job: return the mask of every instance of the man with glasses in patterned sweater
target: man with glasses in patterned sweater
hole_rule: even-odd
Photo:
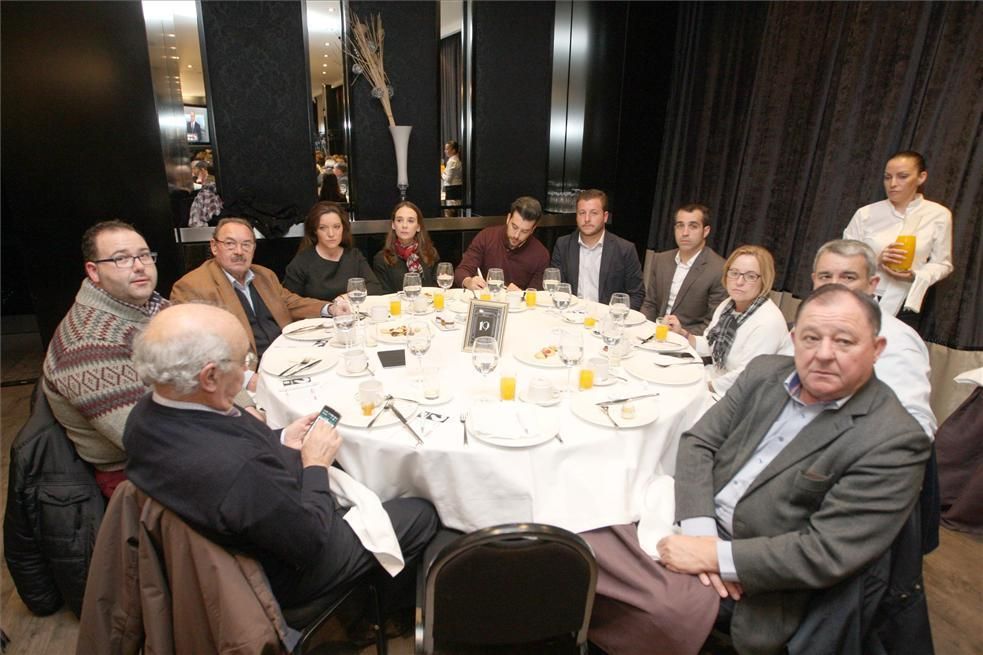
[[[43,390],[55,416],[73,442],[80,457],[94,466],[97,483],[107,499],[125,476],[126,455],[122,443],[123,427],[131,409],[148,391],[131,365],[132,339],[153,316],[170,303],[154,290],[157,282],[156,253],[150,250],[144,238],[133,226],[118,220],[100,222],[89,228],[81,239],[86,275],[73,304],[53,335],[43,365]]]

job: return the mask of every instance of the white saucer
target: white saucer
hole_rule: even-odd
[[[416,389],[403,393],[402,397],[411,400],[419,405],[432,406],[444,404],[453,400],[454,396],[451,390],[442,386],[440,396],[434,399],[428,399],[424,397],[422,390]]]
[[[365,368],[360,371],[354,373],[348,372],[345,368],[343,361],[338,367],[336,372],[340,377],[355,378],[374,374],[367,363]]]
[[[593,386],[597,387],[601,387],[610,386],[618,382],[618,380],[609,374],[603,381],[599,381],[595,378],[593,382]]]
[[[546,407],[553,406],[559,403],[562,399],[562,395],[558,389],[552,389],[553,395],[552,399],[544,402],[534,402],[528,398],[528,389],[521,389],[518,394],[519,400],[525,403]]]

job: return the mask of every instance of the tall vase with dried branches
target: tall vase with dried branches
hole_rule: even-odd
[[[384,46],[385,32],[380,14],[373,15],[366,23],[353,13],[351,19],[352,31],[352,41],[348,54],[354,60],[353,71],[356,75],[364,77],[371,85],[371,96],[379,100],[388,120],[397,160],[397,184],[402,199],[405,200],[408,187],[407,160],[409,138],[412,127],[397,125],[392,114],[391,101],[394,91],[384,67]]]

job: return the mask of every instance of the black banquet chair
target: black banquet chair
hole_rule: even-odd
[[[578,535],[555,526],[522,523],[489,527],[451,540],[442,532],[425,557],[418,581],[416,644],[416,653],[587,653],[587,636],[597,577],[596,561],[590,546]]]

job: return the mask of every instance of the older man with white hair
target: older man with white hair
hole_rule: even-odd
[[[345,520],[329,488],[328,472],[342,441],[336,430],[309,414],[276,433],[237,407],[234,401],[253,356],[246,332],[235,316],[220,308],[192,303],[174,306],[156,316],[135,341],[133,359],[137,372],[154,390],[133,408],[123,436],[128,454],[127,475],[134,484],[216,543],[248,553],[262,564],[278,602],[288,608],[335,596],[361,576],[381,568]],[[406,562],[422,551],[435,532],[438,523],[433,507],[422,499],[402,498],[383,503]]]
[[[882,312],[880,334],[886,338],[886,346],[875,364],[875,374],[891,388],[907,411],[918,421],[929,437],[933,438],[938,424],[930,405],[930,365],[927,347],[916,331],[891,314]],[[876,255],[867,244],[857,240],[841,239],[827,242],[820,247],[814,260],[812,276],[814,289],[826,284],[837,283],[864,294],[873,295],[878,285]]]

